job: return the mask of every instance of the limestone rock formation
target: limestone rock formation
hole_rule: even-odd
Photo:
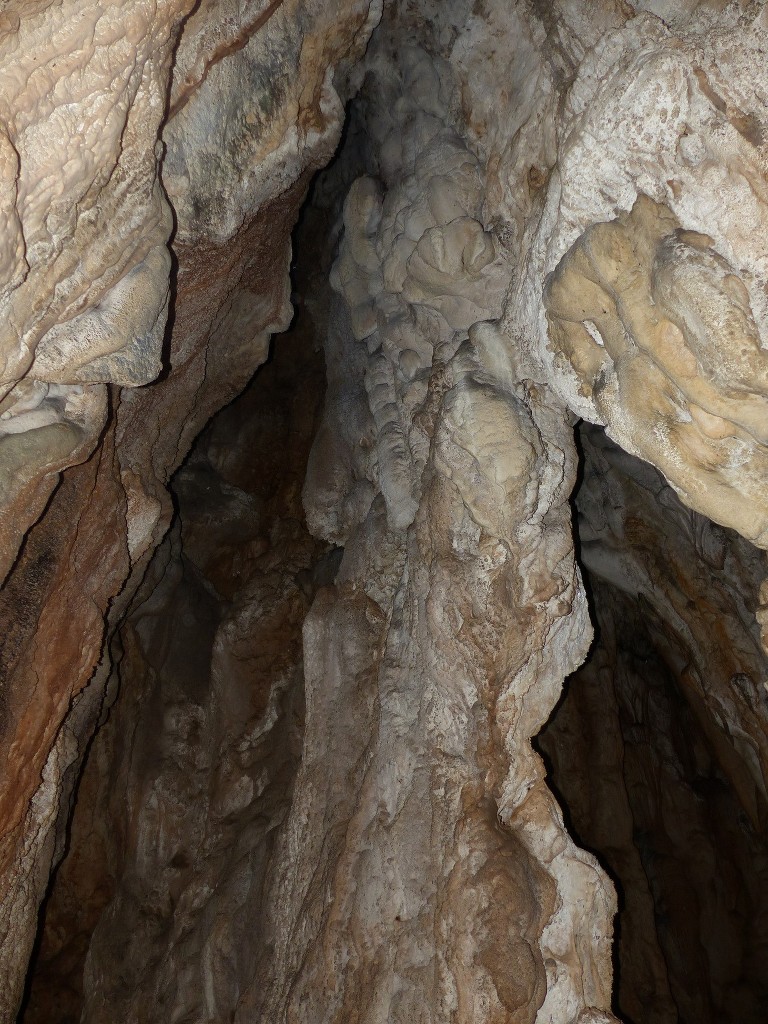
[[[322,356],[312,350],[312,334],[296,330],[245,397],[225,411],[203,435],[173,484],[181,519],[157,551],[127,623],[120,629],[117,678],[122,695],[96,738],[81,785],[70,845],[46,913],[46,931],[24,1020],[82,1019],[90,1021],[132,1020],[227,1019],[265,949],[263,891],[270,850],[289,806],[301,746],[303,709],[302,627],[311,599],[334,559],[302,526],[301,483],[322,394]]]
[[[110,667],[108,642],[142,580],[149,559],[172,518],[166,482],[213,411],[238,393],[267,353],[268,334],[288,324],[290,233],[312,171],[329,159],[341,128],[342,110],[330,78],[360,53],[377,14],[375,6],[353,2],[331,15],[322,4],[287,4],[274,22],[272,4],[241,19],[214,4],[204,19],[189,18],[191,3],[104,4],[73,1],[40,9],[18,4],[3,13],[3,196],[9,229],[4,239],[1,439],[3,524],[0,552],[5,582],[2,666],[3,748],[9,784],[0,800],[0,1016],[14,1017],[36,928],[37,911],[54,860],[61,854],[72,786],[100,711]],[[207,121],[222,125],[221,172],[242,181],[247,194],[215,237],[197,232],[211,175],[168,174],[168,202],[158,174],[165,149],[172,168],[202,160]],[[238,87],[266,45],[285,85],[279,96]],[[189,127],[179,142],[168,105],[171,70],[175,62],[186,69],[175,109]],[[222,88],[236,98],[241,116],[227,120],[215,105]],[[266,155],[282,144],[283,175],[265,172]],[[173,321],[166,330],[169,290],[174,293]],[[174,270],[166,245],[175,227]],[[268,23],[267,38],[247,44]],[[161,372],[157,383],[136,389]],[[291,73],[301,59],[302,75]]]
[[[682,229],[666,208],[641,195],[628,215],[589,227],[559,264],[544,295],[554,350],[578,371],[582,393],[626,449],[657,463],[692,508],[714,515],[764,547],[766,543],[765,481],[768,477],[768,355],[761,347],[746,288],[731,266],[715,251],[711,237]]]
[[[763,969],[760,891],[766,845],[765,653],[768,624],[768,290],[766,160],[768,14],[757,0],[514,0],[253,0],[159,0],[155,3],[9,0],[0,16],[0,199],[7,217],[0,264],[0,637],[0,746],[11,782],[0,790],[0,1019],[25,1021],[253,1021],[353,1024],[611,1024],[616,1007],[637,1024],[649,999],[656,1020],[756,1019],[765,992],[748,976]],[[603,642],[584,671],[586,706],[572,702],[541,741],[554,769],[578,763],[587,787],[556,781],[574,823],[569,831],[534,741],[593,639],[569,502],[579,479],[579,557],[597,592],[616,591],[596,612]],[[693,926],[676,904],[669,929],[641,935],[687,870],[680,851],[706,832],[686,890],[704,908]],[[722,917],[730,889],[700,896],[730,841],[737,908],[724,931],[737,954],[698,934]],[[596,848],[621,885],[640,880],[617,946],[629,956],[613,998],[614,887],[596,855]],[[599,848],[608,812],[590,805],[602,763],[623,838]],[[682,825],[663,822],[692,793],[710,794],[723,820],[698,804]],[[612,756],[584,748],[604,704]],[[710,987],[686,994],[689,955]],[[36,956],[23,994],[40,904],[47,891]],[[589,459],[582,472],[573,429],[581,418]],[[642,796],[643,783],[671,790],[671,803]],[[653,672],[634,665],[642,646],[652,648]],[[671,733],[653,738],[642,708]],[[659,850],[672,867],[648,871]],[[675,741],[695,721],[690,747]]]

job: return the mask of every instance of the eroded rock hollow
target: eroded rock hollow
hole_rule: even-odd
[[[0,17],[0,194],[6,226],[0,258],[0,480],[0,739],[7,769],[0,797],[0,1020],[11,1022],[221,1022],[285,1024],[655,1024],[763,1021],[768,989],[768,582],[768,346],[767,17],[760,2],[381,0],[233,2],[60,0],[45,7],[11,0]]]

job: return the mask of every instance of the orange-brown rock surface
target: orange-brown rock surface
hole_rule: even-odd
[[[341,129],[342,109],[330,76],[360,54],[375,13],[362,1],[331,13],[320,4],[253,5],[247,16],[208,5],[208,17],[186,19],[192,4],[65,3],[34,9],[24,4],[3,13],[3,197],[9,229],[3,241],[4,380],[0,430],[3,482],[2,572],[7,575],[3,595],[2,748],[7,770],[0,825],[0,1016],[11,1020],[18,1004],[40,903],[55,854],[62,849],[71,780],[99,713],[110,668],[108,640],[140,582],[173,514],[165,485],[212,412],[237,394],[267,353],[268,334],[288,323],[290,236],[312,170],[329,160]],[[227,200],[233,216],[215,234],[206,229],[211,202]],[[213,147],[223,185],[211,197],[212,169],[205,170],[205,147]],[[228,90],[239,108],[230,118],[209,96]],[[172,63],[185,67],[184,83],[172,91]],[[265,75],[262,90],[241,91],[242,81]],[[268,156],[280,150],[281,173],[270,172]],[[169,167],[164,189],[159,177],[161,161]],[[198,178],[183,172],[200,163]]]

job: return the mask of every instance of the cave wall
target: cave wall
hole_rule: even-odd
[[[335,555],[307,533],[301,502],[302,481],[323,395],[323,363],[311,322],[302,313],[254,384],[204,431],[172,484],[179,519],[156,552],[129,616],[113,642],[112,707],[92,746],[79,786],[67,851],[45,910],[42,938],[23,1015],[23,1021],[227,1019],[264,951],[264,881],[272,847],[289,806],[301,747],[304,711],[302,625],[316,589],[327,577]]]
[[[585,469],[576,499],[581,549],[598,636],[586,664],[567,681],[563,700],[537,742],[549,759],[550,775],[570,811],[572,829],[578,840],[599,853],[622,892],[618,922],[618,1005],[624,1019],[634,1022],[763,1021],[768,973],[768,794],[766,788],[768,695],[765,688],[768,660],[754,612],[765,575],[765,555],[742,538],[683,506],[658,472],[613,445],[597,427],[581,427]]]
[[[377,12],[366,3],[350,3],[329,13],[323,4],[289,3],[250,6],[179,3],[16,4],[3,12],[3,202],[9,228],[3,246],[2,511],[3,562],[2,746],[8,781],[0,799],[0,1016],[14,1018],[51,866],[61,853],[72,785],[100,712],[111,667],[107,642],[122,618],[173,515],[166,484],[213,411],[236,395],[266,356],[269,334],[289,323],[290,235],[312,171],[329,160],[341,131],[343,102],[330,81],[335,68],[343,90],[344,70],[361,52]]]
[[[13,783],[0,796],[0,1016],[14,1019],[48,876],[70,842],[40,955],[87,1020],[207,1013],[207,1019],[610,1021],[613,888],[594,856],[574,844],[531,745],[593,634],[573,546],[569,500],[576,476],[575,419],[597,423],[626,450],[656,466],[686,506],[766,547],[766,395],[765,11],[753,2],[449,3],[317,3],[100,5],[68,0],[41,10],[19,2],[3,13],[2,193],[9,224],[3,253],[2,554],[2,740]],[[177,479],[178,523],[167,485],[211,415],[241,392],[290,318],[290,235],[313,172],[332,158],[351,97],[345,146],[316,191],[324,235],[305,244],[324,275],[312,284],[315,345],[324,345],[327,389],[298,508],[298,488],[269,511],[253,475],[262,438],[292,452],[289,427],[259,419],[260,398],[202,442]],[[754,818],[764,783],[764,716],[732,670],[712,692],[695,663],[684,684],[719,768]],[[741,615],[750,622],[767,595],[754,562]],[[109,718],[91,748],[69,839],[67,828],[76,783],[96,726]],[[298,526],[263,549],[265,516]],[[45,973],[27,1007],[45,1019]],[[710,660],[712,631],[702,628],[699,659]],[[316,574],[312,567],[330,547],[344,549]]]

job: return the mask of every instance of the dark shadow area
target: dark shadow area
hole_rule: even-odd
[[[546,762],[550,784],[563,808],[568,829],[580,845],[595,854],[616,885],[619,901],[614,948],[616,1016],[631,1024],[764,1024],[768,1002],[768,806],[765,789],[768,706],[764,684],[768,665],[754,617],[764,565],[762,554],[741,538],[685,508],[653,468],[621,451],[598,429],[582,423],[578,434],[583,467],[574,503],[578,555],[597,636],[585,664],[567,680],[562,698],[535,743]]]

